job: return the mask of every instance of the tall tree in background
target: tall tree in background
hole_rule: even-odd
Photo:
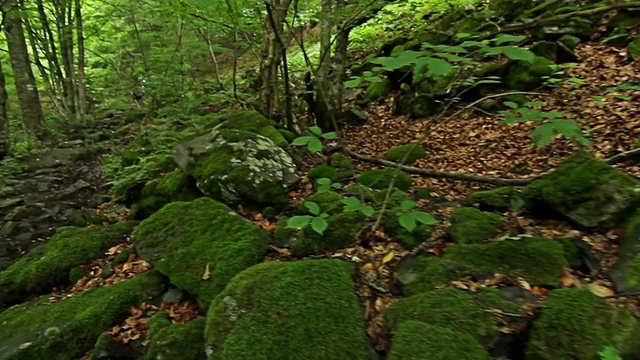
[[[2,11],[5,24],[4,30],[7,40],[11,65],[14,75],[17,92],[20,103],[21,114],[25,130],[28,134],[42,138],[43,132],[44,119],[38,91],[32,70],[22,25],[21,8],[21,3],[17,0],[13,0],[4,4]]]
[[[8,97],[6,89],[6,83],[3,69],[2,68],[2,59],[0,59],[0,160],[11,154],[11,146],[10,133],[9,120],[7,112]]]

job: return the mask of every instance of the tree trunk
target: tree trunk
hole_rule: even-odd
[[[85,78],[85,54],[83,30],[82,9],[80,0],[75,0],[75,10],[76,32],[78,53],[77,64],[78,67],[77,72],[77,82],[76,86],[77,90],[78,112],[78,117],[83,118],[86,114],[87,100]]]
[[[15,1],[11,1],[4,9],[5,21],[5,33],[7,40],[9,50],[10,60],[14,75],[16,87],[20,104],[22,119],[25,129],[28,134],[42,138],[44,121],[38,90],[35,83],[35,79],[32,71],[30,62],[18,5]]]
[[[2,67],[2,63],[0,60],[0,160],[11,154],[11,148],[10,133],[9,120],[7,112],[8,95],[6,89],[6,83]]]

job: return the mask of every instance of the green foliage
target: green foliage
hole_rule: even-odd
[[[622,359],[618,354],[614,348],[610,346],[605,346],[598,354],[600,355],[601,359],[602,360],[622,360]]]
[[[415,144],[406,144],[404,145],[396,146],[387,151],[384,156],[386,160],[393,161],[398,163],[407,164],[411,164],[421,158],[426,157],[426,152],[422,146]]]
[[[406,200],[402,202],[402,203],[400,208],[402,212],[398,219],[401,226],[403,226],[407,231],[412,232],[416,227],[418,222],[427,225],[434,225],[437,221],[433,216],[425,212],[412,210],[415,208],[416,204],[414,201]]]
[[[302,146],[307,147],[308,150],[313,153],[321,151],[323,147],[322,139],[328,139],[332,140],[337,138],[336,132],[331,132],[323,133],[319,127],[315,126],[309,129],[312,135],[301,136],[293,140],[292,145],[297,146]]]
[[[330,216],[325,212],[321,212],[319,205],[317,203],[309,201],[305,201],[304,205],[313,216],[309,215],[294,216],[289,219],[287,224],[287,228],[301,229],[310,226],[317,233],[322,235],[329,225],[326,219]]]

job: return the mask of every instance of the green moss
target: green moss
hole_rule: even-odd
[[[330,166],[326,165],[320,165],[312,168],[308,170],[308,176],[312,179],[327,178],[331,180],[331,182],[335,182],[338,178],[338,174],[336,169]]]
[[[640,195],[636,190],[639,184],[635,179],[601,161],[594,158],[586,151],[578,151],[559,166],[557,170],[536,180],[525,187],[523,194],[527,201],[537,206],[549,206],[559,213],[586,227],[606,226],[624,219],[629,212],[640,200]]]
[[[146,218],[167,204],[174,201],[191,201],[203,195],[197,187],[194,179],[190,177],[180,170],[176,170],[164,176],[160,179],[151,181],[146,184],[143,189],[141,198],[137,203],[132,206],[132,212],[135,218],[140,220]]]
[[[385,78],[382,81],[370,83],[365,92],[366,98],[370,100],[377,101],[383,100],[389,93],[391,89],[392,84],[389,79]]]
[[[69,271],[69,283],[72,284],[76,283],[79,280],[85,276],[89,273],[88,271],[78,266],[73,268]]]
[[[561,43],[571,50],[575,50],[575,49],[580,42],[580,39],[574,36],[567,34],[562,36],[557,41]]]
[[[204,360],[207,359],[204,349],[204,338],[205,318],[198,318],[183,324],[174,324],[160,329],[152,335],[143,359],[147,360],[158,359]]]
[[[211,199],[202,197],[191,202],[175,202],[167,205],[140,224],[133,233],[133,240],[136,251],[139,255],[168,277],[174,285],[189,292],[197,298],[201,305],[207,306],[213,297],[218,294],[235,274],[261,261],[268,243],[268,233],[238,215],[229,208]],[[201,279],[205,268],[210,268],[211,278],[207,280]]]
[[[456,243],[465,244],[470,244],[479,243],[492,238],[498,235],[500,230],[503,226],[503,222],[501,217],[494,213],[483,212],[477,209],[469,207],[457,208],[450,216],[451,226],[449,230],[449,234]]]
[[[230,360],[249,359],[289,359],[292,355],[297,359],[319,360],[332,359],[370,359],[369,343],[366,334],[365,323],[353,281],[354,271],[350,265],[342,261],[325,259],[293,262],[266,262],[245,270],[234,278],[225,289],[212,303],[208,313],[205,334],[206,350],[210,359]]]
[[[545,76],[549,76],[554,73],[553,64],[550,60],[540,56],[536,56],[531,62],[525,61],[514,61],[509,67],[507,76],[505,80],[506,85],[510,89],[526,91],[533,90],[543,84]]]
[[[0,304],[10,305],[20,301],[31,295],[38,295],[49,292],[52,287],[69,283],[69,271],[77,266],[90,263],[94,259],[101,258],[109,248],[120,243],[122,236],[131,232],[136,222],[126,222],[113,225],[84,228],[64,227],[59,229],[49,242],[41,247],[32,250],[6,270],[0,272]]]
[[[410,187],[412,183],[411,177],[405,173],[392,168],[387,168],[382,170],[369,170],[360,174],[357,181],[360,183],[373,189],[387,189],[395,175],[394,187],[406,192]]]
[[[426,152],[423,147],[418,145],[412,144],[406,144],[404,145],[396,146],[387,151],[384,156],[386,160],[401,163],[405,156],[407,156],[406,161],[401,164],[412,164],[421,158],[423,158],[426,156]]]
[[[359,183],[354,183],[349,185],[344,188],[344,192],[346,196],[352,196],[362,201],[367,202],[375,201],[376,195],[379,192]]]
[[[399,243],[407,249],[411,250],[429,239],[434,231],[432,226],[419,223],[411,233],[399,224],[398,218],[403,213],[396,210],[387,210],[384,215],[382,221],[382,225],[386,233],[390,236],[397,239]]]
[[[592,293],[587,289],[568,288],[552,291],[545,302],[540,316],[533,324],[530,339],[526,348],[527,359],[586,359],[593,360],[600,359],[598,353],[606,346],[611,346],[620,352],[622,356],[636,353],[640,348],[640,326],[638,322],[628,310],[614,307]]]
[[[132,247],[127,247],[115,256],[113,262],[117,264],[119,264],[123,263],[127,261],[130,255],[134,253],[134,251]]]
[[[518,240],[507,240],[489,244],[461,244],[447,248],[443,257],[434,257],[422,256],[416,260],[415,270],[415,277],[405,282],[405,293],[409,295],[427,291],[456,279],[466,276],[481,276],[488,273],[499,273],[514,277],[521,276],[534,285],[558,285],[567,262],[565,258],[562,245],[549,239],[532,237]]]
[[[314,253],[326,251],[335,251],[346,247],[353,242],[358,231],[364,226],[365,220],[364,215],[356,212],[350,212],[346,213],[341,213],[331,216],[327,220],[328,226],[323,235],[318,234],[309,227],[304,228],[300,233],[297,241],[293,243],[291,250],[294,255],[300,257],[306,256]]]
[[[453,359],[472,360],[487,360],[492,359],[479,342],[470,335],[466,334],[454,329],[442,326],[432,325],[417,321],[405,321],[398,327],[393,338],[391,349],[388,356],[389,360],[423,359],[427,360],[449,360]]]
[[[555,63],[557,60],[558,45],[552,41],[539,41],[532,45],[530,49],[533,53],[537,55],[545,58]]]
[[[119,319],[126,317],[131,307],[159,296],[164,288],[163,278],[155,270],[107,287],[93,289],[51,304],[46,297],[35,302],[24,303],[0,313],[0,353],[6,360],[33,359],[44,359],[59,360],[78,359],[95,344],[99,336]]]
[[[342,213],[344,206],[340,201],[344,198],[337,193],[333,191],[327,191],[323,192],[318,192],[308,197],[307,201],[311,202],[315,202],[319,206],[321,211],[331,215],[335,214]],[[298,205],[299,211],[312,215],[304,205],[304,202]]]
[[[278,124],[267,119],[262,115],[256,111],[250,110],[238,110],[225,115],[225,121],[220,125],[219,129],[235,129],[250,132],[264,136],[272,140],[277,145],[281,147],[286,147],[288,143],[279,131],[274,127]]]
[[[337,173],[338,179],[344,179],[354,176],[354,171],[353,162],[347,157],[340,153],[333,153],[330,158],[330,165],[336,169]]]
[[[107,221],[108,219],[104,216],[100,214],[96,211],[92,209],[82,209],[73,213],[70,217],[71,223],[72,221],[73,226],[80,227],[85,227],[91,225],[97,225]]]
[[[477,204],[482,207],[486,207],[490,209],[499,210],[506,210],[510,208],[512,198],[518,194],[518,189],[508,186],[503,187],[498,187],[490,190],[473,192],[468,198],[465,203],[467,205],[472,205]]]
[[[445,288],[427,292],[401,299],[388,307],[384,310],[385,326],[392,330],[396,330],[405,321],[418,321],[432,325],[452,328],[464,334],[470,335],[477,341],[483,344],[489,344],[498,337],[498,329],[492,314],[486,311],[485,305],[478,302],[477,298],[461,290],[453,288]]]
[[[161,311],[155,314],[148,320],[147,325],[148,332],[150,337],[152,337],[158,333],[161,330],[170,326],[171,326],[171,320],[169,314],[169,312],[165,310],[166,311]]]

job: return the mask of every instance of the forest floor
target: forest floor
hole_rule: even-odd
[[[406,116],[393,115],[393,95],[386,100],[367,109],[369,120],[364,125],[343,127],[341,144],[353,152],[379,158],[391,147],[419,140],[428,155],[412,166],[425,169],[465,173],[498,178],[531,178],[551,171],[580,146],[559,137],[552,145],[538,149],[528,136],[537,125],[532,123],[501,124],[502,117],[477,111],[466,111],[455,117],[436,124],[430,119],[410,119]],[[590,151],[601,160],[632,149],[640,134],[640,62],[630,62],[623,50],[595,43],[583,43],[576,50],[582,61],[566,71],[568,77],[579,78],[579,82],[565,82],[552,89],[545,89],[530,99],[544,101],[544,110],[563,112],[567,118],[577,121],[593,144]],[[388,350],[389,342],[383,326],[382,310],[399,298],[394,288],[397,266],[409,252],[382,232],[378,232],[364,244],[358,238],[350,248],[317,256],[341,258],[356,262],[358,267],[358,290],[369,325],[369,334],[378,350]],[[586,232],[561,221],[534,219],[517,212],[501,214],[507,225],[502,235],[530,234],[554,238],[566,237],[581,238],[592,247],[594,257],[603,265],[598,273],[587,275],[568,269],[562,281],[564,287],[588,287],[595,293],[628,308],[640,318],[640,297],[618,297],[607,274],[616,261],[619,229],[606,232]],[[428,243],[422,250],[439,255],[448,244],[445,237],[450,213],[472,192],[492,187],[485,184],[412,175],[414,181],[413,190],[428,188],[431,194],[431,200],[420,200],[419,206],[426,209],[439,220],[434,238],[442,241]],[[126,343],[145,338],[147,316],[158,307],[144,304],[141,308],[132,309],[130,317],[110,330],[116,339]],[[124,248],[132,245],[128,240],[91,265],[93,275],[82,280],[72,288],[51,296],[52,301],[98,284],[109,285],[104,281],[92,281],[102,276],[102,267]],[[204,314],[194,301],[187,300],[178,304],[162,306],[169,310],[174,321],[181,323]],[[112,277],[123,279],[150,268],[143,260],[133,255],[126,263],[114,266]],[[269,231],[275,229],[275,220],[264,217],[259,211],[239,207],[237,211]],[[290,194],[293,204],[301,201],[313,191],[308,179],[303,173],[303,180],[297,190]],[[265,260],[296,261],[287,250],[272,246]],[[640,180],[640,166],[630,161],[614,166]],[[488,285],[465,279],[452,285],[470,290]],[[518,282],[517,284],[544,298],[549,290]],[[369,163],[355,161],[357,172],[377,167]],[[493,285],[510,280],[493,278]],[[528,175],[517,175],[523,169],[527,170]]]

